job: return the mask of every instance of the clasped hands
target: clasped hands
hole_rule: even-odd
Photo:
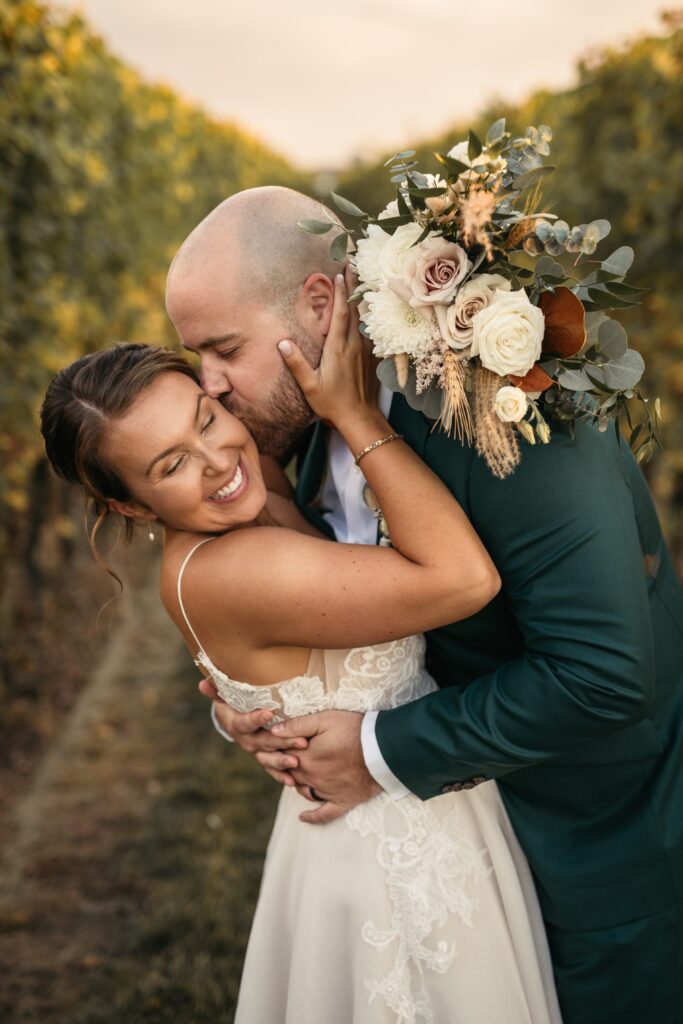
[[[317,804],[316,808],[299,814],[300,820],[312,824],[324,824],[339,817],[358,804],[364,802],[380,792],[380,788],[369,773],[364,761],[360,737],[362,714],[344,711],[326,711],[294,718],[267,728],[274,716],[272,711],[262,709],[246,713],[237,712],[221,700],[210,680],[204,678],[199,685],[200,692],[215,702],[215,713],[219,724],[245,752],[252,754],[261,766],[279,783],[295,788],[303,797]]]

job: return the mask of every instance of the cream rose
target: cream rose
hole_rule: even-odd
[[[527,399],[525,394],[520,388],[511,386],[504,386],[498,390],[494,403],[494,410],[499,419],[504,422],[510,422],[517,423],[521,421],[527,411],[528,405]]]
[[[408,223],[401,226],[391,235],[379,254],[378,259],[379,270],[382,282],[393,288],[394,282],[401,282],[402,278],[403,266],[411,249],[424,230],[417,223]],[[398,295],[404,296],[402,291],[397,291]]]
[[[406,253],[403,265],[400,285],[393,289],[414,307],[418,308],[426,305],[447,304],[453,301],[457,287],[471,269],[472,265],[465,251],[460,245],[446,241],[440,237],[432,236]]]
[[[447,306],[436,306],[436,313],[442,337],[451,348],[461,350],[471,346],[473,338],[473,318],[483,309],[490,305],[494,300],[496,291],[511,291],[511,283],[500,275],[480,274],[473,276],[458,289],[453,305]],[[470,355],[477,355],[476,351],[472,350]]]
[[[497,174],[505,170],[507,166],[507,160],[501,156],[492,157],[484,146],[481,153],[472,161],[469,157],[469,140],[463,140],[450,149],[446,155],[470,167],[475,166],[482,166],[486,168],[486,172],[479,174],[471,170],[464,171],[460,174],[458,185],[459,190],[463,187],[463,183],[470,179],[477,180],[484,174]]]
[[[473,349],[479,357],[484,367],[501,376],[513,375],[524,377],[541,355],[541,346],[544,333],[544,316],[539,308],[531,304],[524,289],[506,292],[496,288],[493,302],[473,317]]]

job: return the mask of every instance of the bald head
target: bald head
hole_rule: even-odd
[[[329,247],[337,232],[314,236],[298,228],[298,222],[305,219],[337,219],[317,201],[294,190],[277,186],[266,186],[243,191],[227,199],[214,209],[192,232],[181,246],[172,262],[167,279],[167,308],[174,323],[183,318],[183,299],[199,285],[228,281],[235,300],[245,304],[256,303],[269,306],[285,314],[290,311],[299,290],[311,274],[320,273],[332,278],[340,266],[329,257]]]

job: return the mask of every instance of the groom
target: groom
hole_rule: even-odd
[[[215,702],[217,724],[281,781],[295,781],[329,802],[308,817],[319,823],[384,789],[398,797],[409,790],[425,800],[495,778],[534,874],[551,948],[565,1024],[679,1024],[683,1019],[683,598],[643,476],[616,436],[579,423],[574,440],[557,425],[549,445],[525,446],[520,467],[506,480],[495,479],[474,451],[438,431],[401,397],[379,394],[393,426],[452,490],[485,543],[502,577],[503,591],[478,615],[428,634],[428,667],[441,688],[417,702],[371,716],[328,711],[264,730],[268,713],[239,714]],[[377,526],[362,501],[362,480],[339,436],[312,416],[278,350],[277,342],[290,337],[316,366],[330,322],[334,276],[339,267],[328,259],[329,236],[306,235],[296,221],[319,216],[319,204],[287,189],[265,188],[239,193],[215,209],[184,242],[168,274],[167,308],[185,347],[200,354],[203,387],[244,420],[263,449],[282,459],[298,449],[297,503],[320,529],[338,539],[373,543]]]

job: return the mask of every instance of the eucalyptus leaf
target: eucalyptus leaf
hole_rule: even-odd
[[[604,312],[600,311],[598,312],[590,312],[586,314],[585,321],[587,335],[586,346],[597,344],[599,331],[601,324],[605,322],[608,318]]]
[[[593,384],[585,370],[564,370],[558,377],[558,383],[564,388],[570,391],[588,391],[592,389]]]
[[[463,162],[448,156],[436,153],[436,158],[448,171],[452,175],[456,177],[465,172],[469,171],[470,169],[469,165]]]
[[[503,137],[505,132],[506,118],[500,118],[489,127],[486,137],[486,146],[492,146],[499,142]]]
[[[597,232],[600,240],[604,239],[611,232],[611,225],[609,221],[605,219],[601,219],[592,221],[590,226]]]
[[[386,161],[384,165],[386,167],[393,163],[394,161],[406,159],[414,156],[416,151],[412,150],[407,150],[402,152],[395,154]]]
[[[556,168],[552,165],[546,165],[538,167],[534,167],[518,176],[513,179],[512,186],[515,191],[521,191],[536,183],[544,177],[552,173]]]
[[[561,279],[565,278],[565,271],[562,265],[550,256],[544,255],[539,258],[535,265],[535,272],[538,277]]]
[[[340,262],[345,262],[347,258],[348,236],[347,232],[342,232],[334,239],[330,247],[330,257],[334,260]]]
[[[598,332],[598,342],[601,353],[610,360],[620,359],[628,349],[628,344],[626,332],[620,323],[612,319],[606,319],[599,325]]]
[[[614,360],[606,364],[602,369],[606,386],[612,390],[624,390],[635,387],[641,379],[645,366],[642,356],[636,350],[628,349],[618,360]]]
[[[369,221],[370,224],[381,227],[387,233],[392,234],[399,227],[407,223],[410,223],[413,219],[411,215],[399,215],[401,216],[387,217]]]
[[[616,250],[606,259],[602,263],[602,270],[603,270],[621,277],[625,276],[633,263],[634,255],[634,250],[628,246],[622,246]]]
[[[311,219],[298,221],[297,226],[308,233],[321,235],[330,231],[334,225],[330,222]]]
[[[607,290],[619,297],[636,301],[646,293],[648,289],[640,289],[619,281],[611,280],[607,285]]]
[[[415,370],[412,362],[409,366],[408,379],[404,390],[399,386],[395,361],[391,358],[381,360],[377,368],[377,377],[390,391],[403,394],[410,407],[417,411],[421,412],[430,419],[436,420],[440,417],[443,393],[436,383],[418,395],[415,387],[416,381]]]
[[[354,218],[361,219],[368,215],[355,204],[349,200],[331,191],[330,195],[337,208],[344,213]]]
[[[482,152],[483,147],[481,142],[477,135],[470,128],[468,142],[468,156],[470,161],[473,162]]]
[[[445,187],[417,187],[419,188],[409,187],[408,191],[410,195],[418,196],[424,198],[435,197],[445,195],[449,190]]]

